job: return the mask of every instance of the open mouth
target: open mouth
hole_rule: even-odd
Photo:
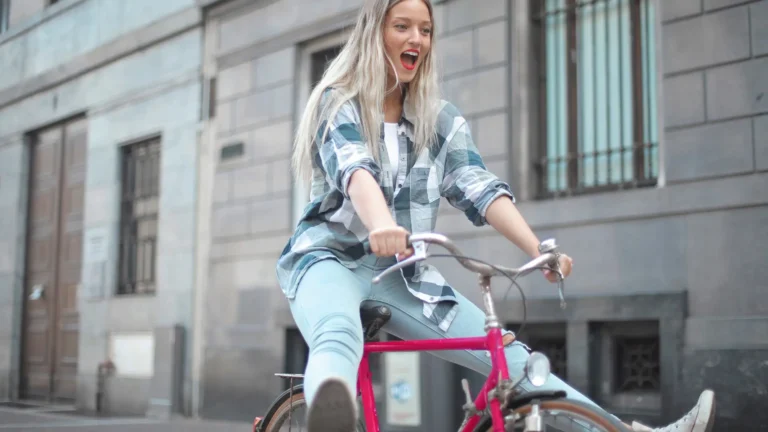
[[[401,62],[404,68],[408,70],[411,70],[415,69],[419,54],[418,50],[407,50],[401,54]]]

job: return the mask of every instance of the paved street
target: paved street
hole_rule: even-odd
[[[135,417],[99,417],[85,416],[70,412],[49,412],[26,408],[22,409],[0,406],[0,432],[41,432],[45,431],[68,432],[209,432],[246,432],[251,430],[251,425],[247,423],[235,423],[202,421],[183,419],[166,421]]]

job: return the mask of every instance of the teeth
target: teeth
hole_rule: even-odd
[[[419,56],[418,55],[417,53],[413,52],[406,52],[403,54],[409,55],[415,57]]]

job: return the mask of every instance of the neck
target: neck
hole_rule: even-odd
[[[398,88],[387,94],[384,101],[384,112],[385,122],[393,123],[398,122],[402,114],[403,103],[402,96],[402,90],[399,86]],[[392,84],[391,83],[387,85],[390,89]]]

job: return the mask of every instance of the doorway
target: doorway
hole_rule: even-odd
[[[87,144],[87,121],[81,117],[39,131],[31,138],[28,202],[24,304],[22,331],[21,372],[19,393],[20,398],[62,403],[74,402],[76,393],[76,381],[78,357],[79,317],[77,306],[77,292],[80,283],[82,256],[83,214],[85,187]]]

